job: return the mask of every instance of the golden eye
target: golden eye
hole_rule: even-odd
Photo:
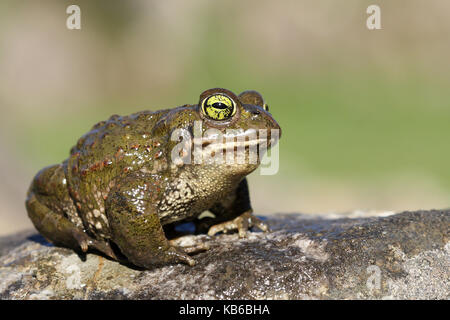
[[[235,103],[232,99],[227,96],[223,94],[215,94],[203,100],[202,106],[202,110],[205,115],[209,118],[215,120],[221,121],[222,120],[226,120],[232,117],[236,112],[236,107]]]
[[[268,104],[264,103],[263,105],[263,109],[266,111],[269,111],[269,107]]]

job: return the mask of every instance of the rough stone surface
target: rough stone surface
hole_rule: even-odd
[[[209,241],[211,250],[196,255],[197,265],[193,267],[182,265],[168,266],[145,271],[123,265],[94,254],[88,254],[82,257],[67,249],[54,247],[32,231],[0,239],[0,299],[368,299],[449,299],[450,253],[449,235],[450,219],[450,210],[407,212],[385,217],[353,218],[338,218],[328,219],[296,214],[266,217],[273,232],[266,234],[252,231],[247,239],[238,239],[237,234],[221,235],[208,240],[206,236],[192,236],[185,241]]]

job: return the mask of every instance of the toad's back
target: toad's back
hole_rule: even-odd
[[[136,165],[137,163],[134,158],[138,157],[138,153],[153,155],[157,150],[159,137],[152,138],[152,130],[155,124],[168,110],[156,111],[158,112],[145,111],[126,116],[113,115],[106,121],[102,121],[93,126],[91,130],[80,138],[77,143],[70,151],[70,156],[67,161],[68,165],[68,172],[70,177],[74,178],[78,176],[82,179],[91,173],[96,172],[101,168],[114,167],[118,169],[123,169],[123,167]]]
[[[107,121],[102,121],[93,126],[91,130],[80,138],[77,143],[71,150],[69,158],[62,164],[69,194],[78,210],[79,215],[84,223],[84,227],[92,233],[103,238],[109,238],[109,227],[105,212],[105,201],[111,188],[115,186],[115,179],[140,169],[145,165],[147,170],[153,170],[153,160],[161,154],[161,140],[166,137],[152,137],[152,130],[155,124],[168,110],[155,111],[157,112],[143,111],[127,116],[112,115]]]

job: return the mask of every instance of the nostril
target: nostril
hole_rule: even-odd
[[[258,110],[254,110],[251,112],[255,115],[259,115],[260,113],[260,111]]]

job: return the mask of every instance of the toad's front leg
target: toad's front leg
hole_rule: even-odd
[[[237,230],[240,238],[244,238],[247,234],[247,230],[253,227],[257,227],[263,231],[266,232],[270,231],[268,226],[262,221],[254,215],[251,206],[247,182],[245,178],[240,183],[234,193],[223,199],[212,208],[209,210],[217,217],[212,219],[203,219],[197,224],[197,228],[199,231],[208,230],[208,235],[212,236],[220,232],[226,233],[233,230]]]
[[[195,260],[188,255],[181,249],[173,245],[167,240],[159,219],[157,212],[157,202],[164,188],[161,181],[158,176],[148,175],[133,175],[127,177],[116,183],[116,187],[112,189],[106,202],[106,210],[110,225],[112,239],[118,246],[123,254],[127,257],[129,261],[138,266],[146,268],[151,268],[158,265],[183,262],[191,266],[195,265]]]

